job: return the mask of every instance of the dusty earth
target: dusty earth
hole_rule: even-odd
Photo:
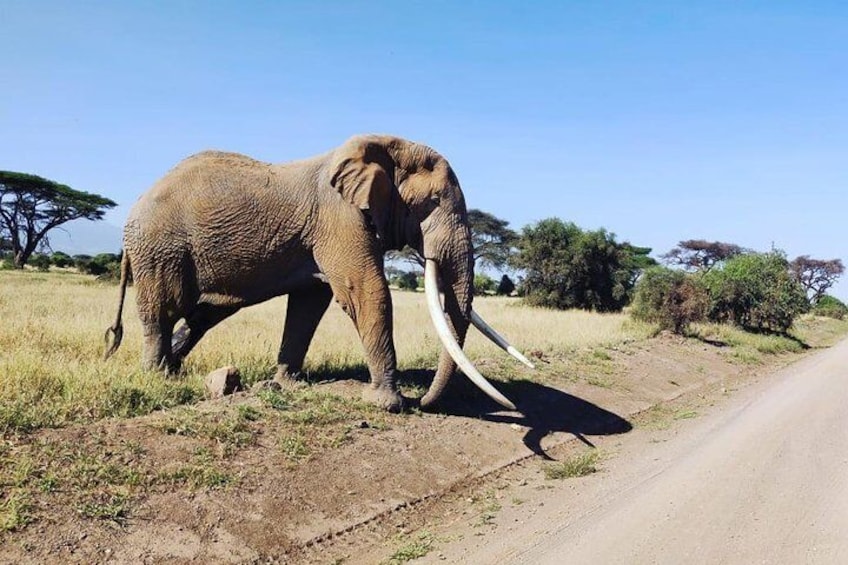
[[[848,378],[848,343],[847,339],[831,349],[814,354],[756,382],[749,380],[729,393],[710,387],[695,397],[672,402],[688,416],[663,426],[641,414],[628,438],[599,438],[597,447],[602,454],[597,473],[569,480],[567,487],[552,488],[527,469],[515,469],[501,476],[495,487],[502,508],[492,520],[494,527],[475,532],[443,526],[427,532],[431,539],[442,539],[439,548],[419,561],[481,564],[704,563],[744,564],[757,563],[848,563]]]
[[[11,458],[38,450],[53,453],[49,465],[87,457],[79,484],[106,484],[94,494],[101,497],[82,506],[62,488],[33,504],[31,523],[0,536],[0,562],[128,563],[302,563],[355,563],[400,562],[424,555],[425,560],[484,562],[470,557],[481,544],[489,546],[513,525],[528,522],[559,492],[579,497],[580,479],[553,480],[545,477],[545,468],[597,445],[600,471],[655,444],[715,405],[725,403],[799,355],[767,356],[762,364],[740,363],[723,344],[662,336],[610,350],[571,353],[558,359],[537,354],[539,369],[498,385],[518,406],[518,412],[504,411],[481,396],[453,391],[461,400],[444,407],[442,414],[362,415],[342,410],[326,422],[331,433],[314,449],[298,457],[298,442],[281,441],[274,423],[259,417],[256,393],[243,393],[196,408],[207,418],[237,408],[249,425],[206,436],[190,433],[194,422],[168,413],[40,432],[7,441]],[[308,387],[331,391],[344,398],[358,398],[362,384],[355,380],[339,380]],[[194,461],[193,466],[173,467],[176,461]],[[483,359],[478,365],[501,362]]]

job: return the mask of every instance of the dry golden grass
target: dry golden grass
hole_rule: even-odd
[[[104,331],[114,320],[119,288],[79,274],[1,271],[0,282],[0,430],[24,430],[114,416],[131,416],[194,401],[202,396],[201,376],[227,363],[239,367],[247,383],[272,376],[285,313],[285,296],[244,310],[211,330],[185,362],[185,377],[167,380],[161,374],[140,371],[141,328],[135,313],[134,291],[130,287],[124,313],[124,343],[109,361],[102,361]],[[589,347],[608,346],[645,338],[653,331],[650,326],[632,323],[626,315],[551,311],[522,307],[515,299],[487,297],[476,300],[475,309],[519,348],[550,353]],[[426,309],[424,298],[421,293],[393,292],[395,339],[401,369],[434,367],[440,347]],[[352,323],[336,304],[332,305],[320,326],[307,358],[306,370],[319,380],[324,373],[363,367],[362,348]],[[504,355],[497,348],[471,329],[466,350],[472,359]]]

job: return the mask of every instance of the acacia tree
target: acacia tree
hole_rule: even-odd
[[[495,269],[502,269],[507,266],[509,259],[514,252],[519,237],[512,229],[508,228],[509,222],[479,209],[469,209],[468,214],[468,222],[471,233],[472,252],[475,265],[479,264],[491,267]],[[424,267],[424,261],[417,251],[406,245],[402,250],[387,252],[388,260],[405,262],[414,268],[417,266]]]
[[[0,171],[0,239],[6,239],[13,254],[14,267],[21,269],[37,249],[50,247],[47,232],[69,221],[78,219],[101,220],[107,209],[115,207],[116,203],[109,199],[99,195],[75,190],[67,186],[35,175],[9,171]]]
[[[716,264],[741,254],[746,250],[735,244],[720,242],[711,242],[704,240],[686,240],[679,242],[677,246],[661,257],[665,263],[679,266],[688,271],[700,271],[707,272]]]
[[[495,269],[503,269],[507,264],[518,241],[518,234],[508,227],[509,222],[479,209],[469,209],[468,214],[468,221],[472,236],[473,253],[475,264],[479,263],[483,266],[488,266]]]
[[[418,267],[424,267],[425,262],[417,250],[407,245],[400,250],[390,250],[386,253],[386,257],[389,261],[405,263],[413,270]],[[388,274],[389,269],[400,270],[393,266],[389,266],[385,268]]]
[[[833,286],[844,272],[845,269],[841,259],[821,260],[811,258],[807,255],[802,255],[789,262],[789,268],[794,278],[803,288],[810,304],[815,305],[826,293],[829,288]]]

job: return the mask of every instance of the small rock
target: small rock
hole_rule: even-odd
[[[237,391],[243,390],[239,372],[237,368],[232,366],[227,366],[215,370],[208,374],[205,380],[205,387],[208,394],[213,398],[219,398],[223,396],[230,395]]]
[[[522,429],[523,428],[519,425],[515,423],[511,423],[510,426],[510,428],[516,431],[521,431]]]
[[[369,423],[366,421],[361,421],[358,427],[361,429],[366,429],[370,427]]]

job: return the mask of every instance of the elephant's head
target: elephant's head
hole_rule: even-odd
[[[461,347],[464,342],[469,323],[473,323],[491,339],[527,364],[533,366],[481,320],[472,310],[474,268],[473,251],[465,201],[457,178],[446,159],[427,146],[388,136],[357,136],[348,141],[334,153],[331,182],[344,198],[360,208],[370,219],[384,250],[401,249],[405,244],[415,249],[425,260],[425,289],[431,316],[444,346],[433,383],[421,401],[423,408],[436,403],[458,365],[472,381],[500,404],[514,409],[513,405],[483,378],[463,353]],[[439,298],[439,278],[444,296],[444,316]]]

